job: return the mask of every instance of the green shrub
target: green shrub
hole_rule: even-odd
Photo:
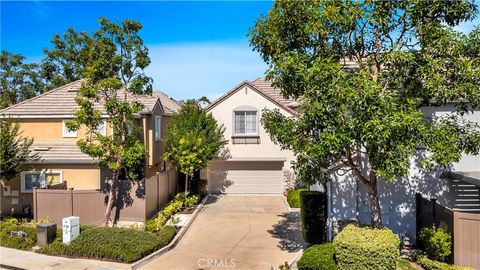
[[[104,259],[128,263],[136,261],[158,249],[169,244],[175,234],[175,228],[170,226],[166,226],[157,234],[149,232],[124,228],[112,227],[113,228],[89,226],[87,227],[82,227],[81,234],[68,245],[62,244],[61,237],[57,231],[57,239],[51,244],[46,247],[41,248],[39,252],[44,254],[94,258],[97,259]]]
[[[426,270],[473,270],[473,268],[468,267],[464,267],[458,266],[436,261],[430,259],[426,256],[418,256],[417,259],[417,263],[421,266]]]
[[[18,219],[13,218],[8,218],[1,222],[0,223],[0,246],[26,250],[32,248],[36,243],[36,231],[35,227],[23,225],[19,225]],[[18,233],[22,235],[18,235]]]
[[[435,260],[443,262],[451,254],[452,250],[452,238],[450,234],[446,232],[441,228],[436,229],[430,227],[422,228],[419,234],[420,241],[422,245],[424,250],[429,258]]]
[[[171,217],[174,214],[182,210],[184,203],[184,197],[178,195],[182,193],[180,193],[175,196],[175,199],[170,202],[163,210],[159,212],[155,218],[148,220],[145,222],[145,226],[146,230],[152,232],[156,232],[160,230],[166,223]]]
[[[368,269],[384,269],[395,270],[396,264],[399,254],[400,240],[393,232],[385,228],[377,228],[365,226],[360,226],[353,224],[348,224],[333,240],[338,270],[344,270],[355,269],[359,270]]]
[[[326,243],[319,245],[314,245],[306,249],[299,261],[298,260],[297,266],[299,270],[332,270],[336,269],[336,264],[334,260],[334,249],[332,243]]]
[[[311,244],[318,244],[324,242],[326,239],[326,230],[327,208],[326,196],[323,192],[315,191],[304,191],[306,190],[300,192],[301,211],[301,219],[302,231],[303,237],[305,241]]]
[[[287,201],[290,207],[293,208],[300,208],[301,205],[300,200],[300,192],[302,191],[306,191],[306,189],[297,189],[295,190],[289,190],[287,196]]]
[[[184,203],[184,207],[186,208],[190,208],[199,203],[199,197],[196,195],[192,195],[194,196],[191,196],[185,199]]]

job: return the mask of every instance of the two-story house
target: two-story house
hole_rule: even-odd
[[[67,188],[72,188],[76,190],[101,188],[105,181],[110,175],[109,171],[98,167],[93,159],[80,151],[76,144],[78,140],[86,135],[86,128],[82,126],[79,130],[71,131],[66,128],[65,123],[74,117],[73,113],[79,108],[74,99],[83,81],[79,80],[52,90],[41,95],[6,108],[0,111],[0,117],[15,119],[20,125],[22,136],[33,138],[32,150],[38,154],[38,159],[25,164],[21,173],[14,179],[2,183],[1,202],[1,215],[21,214],[25,208],[32,205],[32,188],[44,188],[44,187],[61,183],[66,183]],[[164,170],[165,165],[162,159],[163,150],[162,137],[172,116],[180,107],[175,101],[161,92],[153,92],[152,95],[131,97],[145,105],[134,121],[139,126],[141,139],[147,151],[144,174],[146,178]],[[98,130],[105,135],[113,134],[108,122],[106,115],[103,123]],[[100,111],[102,106],[98,104]]]
[[[295,101],[284,99],[279,89],[275,88],[262,77],[250,82],[246,80],[209,105],[206,110],[212,114],[218,122],[225,126],[225,138],[229,141],[226,147],[226,152],[218,159],[210,163],[205,176],[208,180],[208,185],[210,193],[264,193],[279,194],[283,192],[291,175],[291,161],[295,160],[294,154],[290,151],[281,150],[279,146],[274,144],[260,123],[262,109],[279,109],[284,115],[293,117],[297,114]],[[416,194],[419,193],[426,197],[436,198],[438,203],[450,208],[479,213],[480,209],[480,156],[464,155],[460,162],[454,164],[450,170],[438,169],[434,171],[422,170],[418,159],[412,159],[409,177],[399,178],[393,183],[380,181],[378,187],[383,223],[396,233],[414,240],[416,232]],[[344,221],[370,222],[370,210],[367,192],[351,173],[336,172],[331,174],[333,179],[327,186],[329,229],[332,233],[336,230],[335,225]],[[423,108],[425,117],[440,116],[455,112],[454,104]],[[477,107],[474,113],[462,116],[470,122],[480,123],[480,111]]]
[[[251,82],[245,80],[204,109],[213,115],[216,120],[225,127],[225,138],[229,141],[219,159],[211,162],[207,170],[208,188],[211,193],[283,194],[288,176],[292,176],[291,163],[294,159],[294,155],[291,151],[283,150],[271,140],[260,122],[262,109],[277,109],[286,116],[294,116],[296,112],[294,111],[295,102],[283,98],[279,89],[273,87],[263,78],[259,78]]]

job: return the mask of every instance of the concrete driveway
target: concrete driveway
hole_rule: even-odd
[[[301,235],[298,212],[288,213],[287,209],[281,196],[250,196],[228,195],[226,196],[211,196],[202,210],[179,244],[173,249],[141,268],[142,269],[270,269],[275,268],[287,261],[289,262],[297,257],[305,246]]]

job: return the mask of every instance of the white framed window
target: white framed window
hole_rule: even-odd
[[[155,141],[160,141],[161,139],[161,116],[157,115],[155,117],[155,131],[154,138],[155,136]]]
[[[53,185],[58,184],[63,182],[63,173],[60,171],[48,171],[42,170],[44,171],[25,171],[21,172],[21,189],[22,193],[31,193],[35,187],[38,188],[43,188],[49,185]]]
[[[104,136],[108,135],[107,134],[107,122],[106,120],[102,120],[97,127],[96,131],[101,135]]]
[[[69,120],[63,120],[62,123],[62,127],[63,137],[70,138],[76,138],[77,136],[77,130],[69,130],[66,125],[66,122]]]
[[[234,111],[234,135],[257,135],[258,133],[258,126],[257,111]]]

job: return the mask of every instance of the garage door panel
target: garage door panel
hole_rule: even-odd
[[[257,162],[232,162],[214,163],[210,168],[209,191],[213,193],[259,193],[278,194],[283,192],[283,178],[282,174],[283,162],[261,162],[255,161]]]

